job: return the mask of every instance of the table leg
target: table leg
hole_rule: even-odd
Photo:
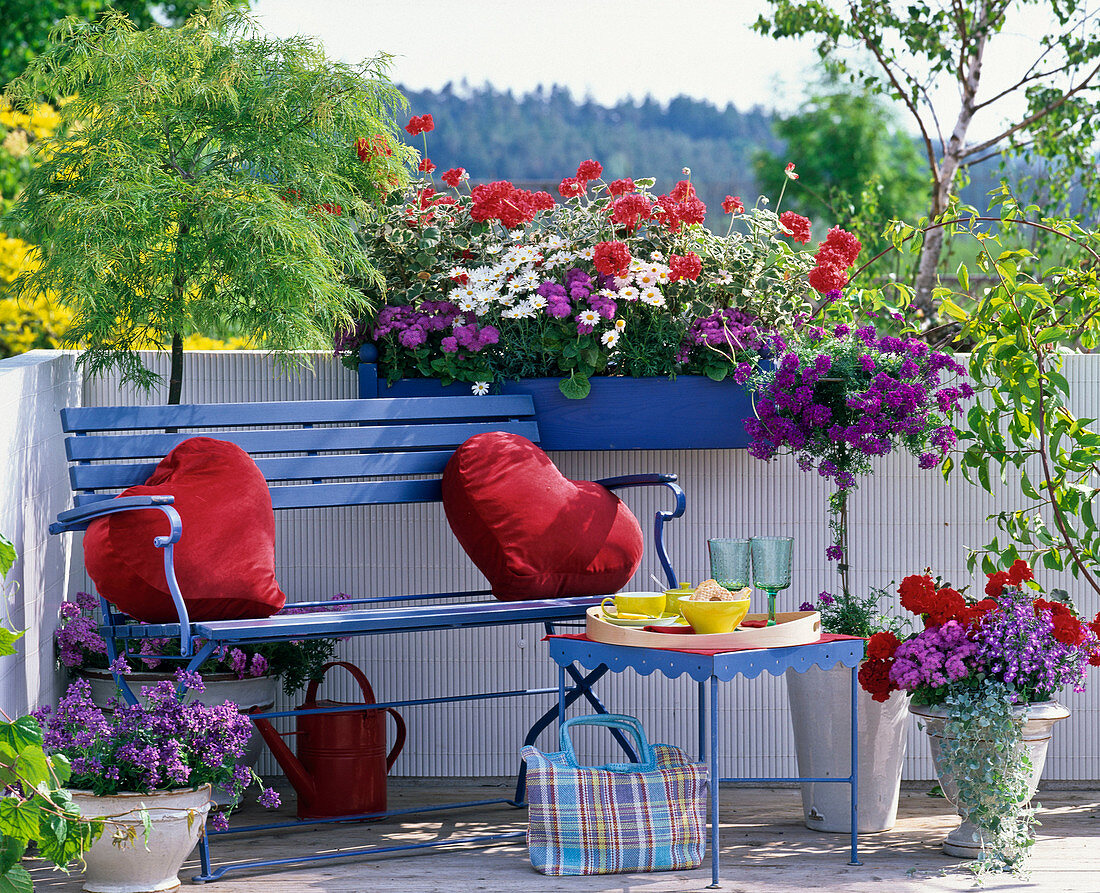
[[[711,675],[710,680],[710,786],[711,853],[712,882],[708,889],[718,889],[719,873],[719,772],[718,767],[719,745],[717,682],[717,676]]]
[[[863,864],[858,858],[858,776],[859,772],[858,757],[858,666],[852,666],[851,671],[851,728],[850,751],[851,770],[850,781],[851,813],[850,860],[848,864],[854,866],[859,866]]]
[[[706,683],[703,679],[697,682],[698,690],[698,732],[699,762],[705,762],[707,758],[706,735]]]

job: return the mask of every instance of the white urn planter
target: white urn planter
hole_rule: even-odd
[[[847,778],[850,772],[851,708],[851,669],[839,665],[825,671],[815,666],[801,674],[789,668],[785,675],[800,776]],[[861,687],[858,691],[858,834],[890,830],[896,821],[908,726],[908,694],[895,691],[885,703],[876,702]],[[810,782],[801,785],[805,826],[815,831],[851,833],[851,796],[848,784]]]
[[[958,803],[956,780],[952,774],[944,771],[942,748],[947,712],[943,707],[909,705],[910,712],[921,718],[924,730],[929,737],[932,758],[944,794],[956,809],[963,822],[948,835],[942,847],[945,854],[971,859],[981,859],[987,843],[980,829],[968,821],[965,804]],[[1028,800],[1034,796],[1042,774],[1055,723],[1068,717],[1071,711],[1055,701],[1033,703],[1014,709],[1019,712],[1027,711],[1023,732],[1023,739],[1031,764],[1031,775],[1028,786]]]
[[[207,783],[196,790],[180,789],[142,794],[132,793],[98,796],[89,791],[73,790],[69,792],[82,815],[89,818],[106,817],[103,834],[84,855],[85,869],[83,890],[89,893],[158,893],[177,889],[180,885],[178,874],[183,862],[198,842],[211,806],[211,787]],[[147,812],[151,826],[146,842],[142,811]],[[118,840],[118,832],[127,836]]]

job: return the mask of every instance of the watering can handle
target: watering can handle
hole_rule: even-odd
[[[315,704],[318,686],[329,669],[339,666],[347,670],[357,681],[363,694],[365,704],[374,704],[376,700],[370,683],[363,672],[354,664],[344,661],[333,661],[324,664],[321,669],[321,677],[310,681],[306,691],[304,706],[311,704]]]
[[[402,717],[394,708],[386,708],[386,710],[393,718],[396,725],[396,739],[393,747],[387,756],[386,763],[387,773],[400,753],[404,745],[406,738],[406,727]]]

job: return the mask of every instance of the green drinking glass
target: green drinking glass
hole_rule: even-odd
[[[749,585],[750,573],[750,541],[746,539],[715,538],[708,541],[711,577],[722,586],[731,591],[739,590]]]
[[[791,580],[793,537],[755,537],[750,539],[750,546],[752,562],[752,575],[755,586],[765,591],[768,596],[768,613],[767,626],[775,626],[775,597],[778,592],[789,587]]]

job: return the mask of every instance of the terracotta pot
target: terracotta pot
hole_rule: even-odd
[[[803,674],[789,669],[785,675],[800,776],[846,778],[850,773],[851,698],[850,669],[839,665],[826,671],[814,666]],[[885,703],[876,702],[861,687],[858,704],[858,833],[889,831],[896,822],[901,778],[906,750],[908,719],[908,694],[895,691]],[[850,789],[847,784],[810,782],[801,785],[805,826],[816,831],[851,833]]]
[[[925,732],[929,737],[932,757],[942,789],[963,820],[959,827],[948,835],[942,847],[946,854],[971,859],[980,858],[984,851],[986,842],[981,831],[967,819],[966,806],[958,802],[956,781],[951,773],[945,773],[942,749],[947,712],[946,708],[910,705],[910,712],[922,718]],[[1032,768],[1027,795],[1029,800],[1035,795],[1043,770],[1054,724],[1070,716],[1070,711],[1056,701],[1035,702],[1015,709],[1019,712],[1027,712],[1023,736]]]
[[[89,818],[106,817],[103,834],[85,855],[84,891],[91,893],[156,893],[178,889],[180,885],[178,873],[184,861],[198,841],[211,807],[211,787],[207,783],[196,790],[178,789],[148,793],[123,793],[99,797],[89,791],[73,790],[69,792],[82,815]],[[148,813],[152,828],[145,840],[142,811]]]

